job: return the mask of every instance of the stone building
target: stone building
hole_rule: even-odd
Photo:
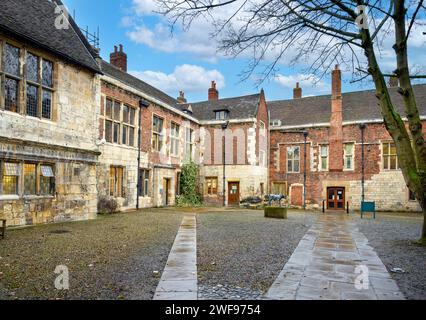
[[[96,113],[100,99],[100,90],[98,78],[99,68],[94,58],[94,52],[72,20],[68,20],[61,12],[58,1],[2,0],[0,4],[0,218],[5,218],[10,226],[96,218],[97,209],[96,166],[99,154],[96,144],[97,124]],[[62,22],[61,26],[56,25],[58,16]]]
[[[420,210],[420,206],[407,188],[402,174],[399,169],[395,146],[383,123],[383,121],[374,91],[365,91],[346,93],[341,93],[341,72],[337,67],[332,74],[332,95],[302,98],[302,88],[296,86],[293,100],[274,101],[268,103],[271,113],[270,183],[272,193],[282,193],[288,195],[291,203],[296,206],[302,206],[304,202],[305,186],[304,180],[306,155],[306,202],[309,207],[322,208],[323,200],[327,209],[345,209],[348,204],[351,209],[359,209],[362,197],[362,180],[364,167],[365,191],[365,201],[376,201],[378,210],[407,211]],[[426,120],[426,85],[414,85],[417,101],[422,119]],[[397,92],[397,88],[393,87],[390,92],[398,112],[404,116],[403,100]],[[307,133],[306,153],[303,131]],[[426,135],[426,124],[422,127]],[[364,144],[362,138],[362,131],[364,136]],[[364,148],[364,162],[362,154]]]
[[[200,187],[206,204],[217,205],[239,205],[240,200],[249,197],[262,196],[267,193],[268,179],[268,153],[269,117],[263,89],[260,94],[223,99],[219,99],[219,93],[214,82],[212,82],[207,101],[181,105],[182,108],[190,108],[200,124],[200,135],[201,147],[200,154],[201,172]]]
[[[116,199],[121,210],[134,209],[138,207],[153,207],[174,205],[176,196],[179,192],[181,165],[198,157],[199,144],[197,138],[199,123],[191,114],[177,107],[178,101],[139,79],[127,73],[127,57],[121,45],[113,50],[110,56],[110,63],[99,60],[103,73],[101,80],[101,102],[98,114],[99,118],[99,142],[101,155],[99,159],[98,182],[99,197],[112,197]],[[141,133],[139,138],[139,128]]]

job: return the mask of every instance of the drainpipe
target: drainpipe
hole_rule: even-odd
[[[359,125],[359,127],[361,131],[362,151],[362,197],[362,202],[365,202],[365,134],[366,124],[363,123]]]
[[[223,157],[222,161],[223,159],[223,207],[226,207],[226,159],[225,140],[226,140],[225,135],[225,131],[228,127],[229,125],[229,121],[226,122],[222,124],[223,136],[222,147]]]
[[[305,211],[306,209],[306,205],[307,189],[306,191],[307,185],[307,142],[308,132],[306,131],[303,132],[304,138],[304,198],[303,202],[304,200],[303,207]]]
[[[141,155],[141,145],[142,141],[141,136],[141,122],[142,112],[143,108],[145,108],[149,107],[149,102],[146,101],[141,99],[139,102],[139,107],[138,128],[138,148],[137,169],[137,191],[136,204],[136,208],[138,211],[140,206],[139,199],[139,190],[141,189],[141,185],[144,181],[141,181],[140,171]]]

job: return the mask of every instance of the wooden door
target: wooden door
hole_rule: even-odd
[[[345,208],[345,188],[337,187],[329,187],[327,191],[327,208],[331,210],[344,210]]]
[[[235,205],[239,205],[240,199],[240,186],[239,182],[229,182],[228,185],[228,205],[232,205],[231,206]]]
[[[170,179],[165,179],[167,178],[163,179],[163,204],[164,206],[168,206],[169,205],[170,187]]]

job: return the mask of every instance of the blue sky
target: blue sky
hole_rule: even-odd
[[[297,81],[302,82],[303,96],[328,94],[330,90],[330,77],[327,76],[313,84],[312,78],[308,79],[302,65],[297,68],[287,66],[284,61],[279,67],[276,77],[264,82],[258,87],[252,78],[241,83],[241,73],[247,65],[247,61],[243,58],[232,59],[217,53],[214,40],[209,39],[208,22],[200,22],[187,32],[177,30],[172,36],[164,18],[152,12],[155,7],[154,0],[64,0],[71,14],[75,11],[77,23],[83,28],[89,27],[89,31],[95,31],[99,25],[100,33],[101,56],[108,61],[109,55],[115,45],[122,44],[128,56],[128,71],[164,91],[173,97],[177,97],[179,90],[184,90],[188,101],[195,101],[206,100],[208,88],[211,80],[215,80],[218,84],[221,98],[250,94],[259,92],[260,88],[264,88],[268,100],[274,100],[292,98],[292,89]],[[350,84],[351,75],[344,72],[343,76],[344,82],[343,91],[352,91],[372,88],[372,83],[368,82]],[[426,39],[419,36],[416,42],[416,49],[411,56],[417,59],[420,51],[424,57]]]

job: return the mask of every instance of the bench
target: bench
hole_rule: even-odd
[[[6,226],[6,220],[4,219],[0,219],[0,236],[3,240],[5,236]]]
[[[376,206],[375,202],[361,202],[361,220],[363,217],[364,213],[373,213],[373,218],[376,219]]]

